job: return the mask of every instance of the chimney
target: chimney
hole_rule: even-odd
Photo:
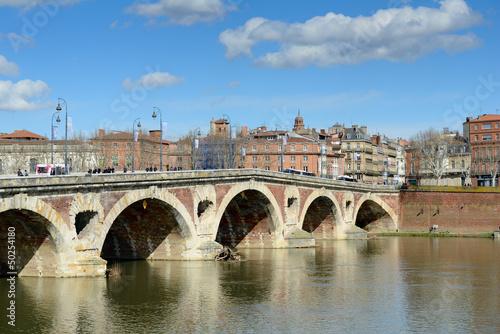
[[[322,134],[326,134],[325,129],[320,129],[320,133]]]
[[[105,130],[103,129],[99,129],[98,131],[98,135],[99,137],[104,136],[105,136]]]
[[[353,130],[356,131],[357,131],[358,126],[356,125],[352,125]]]
[[[312,130],[315,134],[316,131],[316,128],[312,128]]]
[[[155,139],[160,139],[161,137],[161,130],[150,130],[149,132],[151,137],[153,137]]]
[[[241,129],[241,133],[243,137],[245,137],[247,133],[248,129],[247,131],[247,126],[242,126]]]
[[[363,133],[367,134],[367,126],[363,125],[362,127],[361,125],[361,129]]]

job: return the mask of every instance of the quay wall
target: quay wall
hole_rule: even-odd
[[[438,232],[463,233],[471,233],[492,232],[499,229],[500,221],[500,187],[426,187],[418,186],[403,190],[400,194],[400,209],[401,215],[399,228],[400,232],[419,231],[428,232],[430,226],[439,225]]]

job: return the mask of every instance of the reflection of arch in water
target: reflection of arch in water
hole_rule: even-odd
[[[49,205],[38,199],[25,197],[18,195],[8,200],[0,201],[0,222],[1,244],[5,246],[5,250],[0,254],[1,274],[5,276],[7,272],[17,272],[19,276],[63,276],[65,271],[62,267],[61,251],[66,243],[65,236],[69,236],[69,230],[61,216]],[[9,227],[15,229],[16,268],[12,271],[8,266],[8,253],[7,248]]]
[[[361,197],[355,211],[355,225],[367,231],[379,232],[394,231],[398,228],[398,219],[392,208],[376,195],[366,194]]]
[[[283,242],[283,223],[282,216],[277,203],[270,190],[266,187],[253,182],[233,186],[223,199],[219,208],[216,218],[216,241],[224,246],[235,247],[258,248],[273,248]]]
[[[304,208],[302,212],[300,221],[303,230],[312,234],[317,239],[325,239],[336,238],[338,233],[339,233],[338,228],[342,221],[340,208],[336,199],[331,192],[321,189],[313,192],[308,198],[304,204]]]
[[[176,197],[166,191],[160,194],[138,191],[126,194],[121,200],[117,202],[104,221],[103,228],[100,240],[101,244],[97,246],[101,253],[101,257],[109,260],[170,259],[182,259],[186,256],[186,252],[193,250],[194,227],[188,212]]]

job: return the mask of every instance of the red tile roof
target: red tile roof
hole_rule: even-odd
[[[29,131],[22,129],[24,130],[14,130],[14,132],[10,134],[5,134],[2,136],[0,138],[6,140],[4,139],[11,140],[48,140],[48,138],[42,136]]]

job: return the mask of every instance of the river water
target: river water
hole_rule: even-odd
[[[139,261],[122,263],[123,275],[119,278],[36,278],[24,277],[16,279],[16,332],[31,333],[312,333],[320,332],[329,333],[500,333],[500,241],[491,239],[445,238],[392,238],[364,240],[318,241],[319,247],[310,249],[242,250],[238,252],[248,261],[237,263],[225,263],[188,261],[156,262]],[[6,316],[8,285],[6,278],[0,278],[0,290],[3,314],[0,326],[0,333],[13,332]]]

